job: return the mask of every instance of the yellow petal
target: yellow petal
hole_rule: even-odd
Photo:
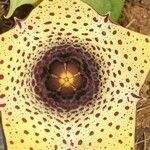
[[[149,70],[150,62],[150,37],[145,36],[128,30],[113,24],[97,14],[94,10],[84,3],[79,0],[44,0],[30,15],[27,20],[21,21],[21,28],[17,25],[14,29],[0,36],[0,58],[3,62],[0,66],[0,92],[5,95],[0,102],[6,103],[6,107],[2,109],[3,128],[5,133],[8,150],[65,150],[69,149],[78,150],[121,150],[129,150],[134,149],[134,138],[136,103],[138,99],[135,95],[137,96]],[[95,61],[99,64],[100,86],[98,96],[94,99],[92,103],[81,110],[79,108],[75,111],[65,112],[59,112],[50,109],[37,99],[31,84],[32,77],[31,73],[37,62],[47,51],[53,47],[62,43],[66,44],[79,45],[82,47],[95,58]]]

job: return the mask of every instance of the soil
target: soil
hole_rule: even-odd
[[[121,25],[131,30],[141,33],[141,34],[150,35],[150,0],[126,0],[122,13],[122,14],[119,20],[120,25]],[[136,150],[150,150],[150,72],[141,90],[141,96],[142,96],[144,100],[139,101],[137,105],[137,115],[136,119],[137,119],[136,125],[135,146]],[[13,17],[8,20],[7,20],[2,16],[7,13],[9,6],[9,0],[0,0],[0,33],[7,31],[15,25],[15,21],[14,23]],[[26,5],[16,10],[14,15],[18,18],[22,19],[26,17],[30,12],[33,8],[31,5]]]
[[[120,19],[120,24],[125,27],[130,29],[141,33],[146,35],[150,35],[150,0],[126,0],[126,1],[121,18]]]

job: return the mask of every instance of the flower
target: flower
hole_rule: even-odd
[[[104,149],[108,150],[112,149],[121,150],[133,149],[134,145],[135,116],[136,110],[136,103],[140,97],[139,92],[149,70],[150,62],[150,38],[146,36],[130,31],[112,23],[104,17],[100,16],[91,8],[86,4],[79,0],[43,0],[43,2],[33,10],[29,17],[7,33],[0,35],[0,69],[0,85],[1,99],[6,105],[2,110],[2,118],[4,133],[5,133],[8,150],[54,150],[60,149],[64,150],[68,149],[87,150],[96,149],[94,150]],[[52,73],[60,64],[55,66],[56,60],[64,65],[66,62],[72,64],[75,69],[82,73],[82,77],[76,82],[70,80],[66,87],[77,83],[81,89],[87,89],[81,94],[77,94],[79,101],[74,103],[73,99],[67,100],[65,92],[61,93],[57,99],[55,98],[56,88],[51,86],[52,79],[49,85],[44,83],[52,78],[48,77],[50,69],[53,68]],[[69,91],[69,96],[74,97],[73,90]],[[61,106],[71,105],[68,110]],[[72,52],[70,54],[67,47],[71,47]],[[52,77],[65,76],[64,74],[57,75]],[[65,81],[59,80],[60,85]],[[85,95],[84,102],[80,101]],[[74,74],[69,72],[71,78]],[[63,51],[67,59],[62,55]],[[53,59],[55,64],[51,65]],[[46,89],[46,85],[50,86]],[[52,93],[53,87],[55,91]],[[47,63],[48,58],[50,63]],[[81,106],[80,102],[83,102]]]

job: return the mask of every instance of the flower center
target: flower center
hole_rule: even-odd
[[[67,67],[67,63],[65,63],[63,64],[64,68],[64,72],[62,72],[62,73],[58,75],[54,74],[51,74],[51,77],[58,80],[58,81],[60,85],[60,87],[58,89],[59,92],[62,88],[67,87],[71,87],[75,92],[76,90],[75,83],[74,82],[76,77],[80,76],[80,72],[75,73],[75,74],[71,72],[68,71]]]
[[[68,87],[73,87],[74,78],[74,74],[73,76],[70,72],[67,71],[67,72],[62,73],[59,78],[59,82],[61,86]]]
[[[51,107],[60,108],[68,110],[76,108],[80,106],[81,105],[86,105],[89,101],[93,99],[93,96],[97,93],[99,84],[97,68],[96,69],[96,64],[91,56],[81,48],[79,47],[75,47],[71,45],[65,45],[61,46],[55,47],[48,51],[47,51],[45,55],[37,64],[34,71],[35,81],[36,84],[35,89],[36,94],[40,96],[41,100]]]

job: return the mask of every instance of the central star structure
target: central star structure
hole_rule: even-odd
[[[75,78],[80,75],[80,72],[79,72],[75,74],[72,73],[67,70],[67,63],[64,63],[63,67],[64,65],[64,72],[60,73],[60,75],[59,76],[54,74],[51,74],[51,77],[57,79],[58,79],[58,81],[60,85],[60,87],[56,90],[60,91],[61,89],[67,87],[65,88],[70,87],[75,91],[77,90],[75,86],[74,87]]]

